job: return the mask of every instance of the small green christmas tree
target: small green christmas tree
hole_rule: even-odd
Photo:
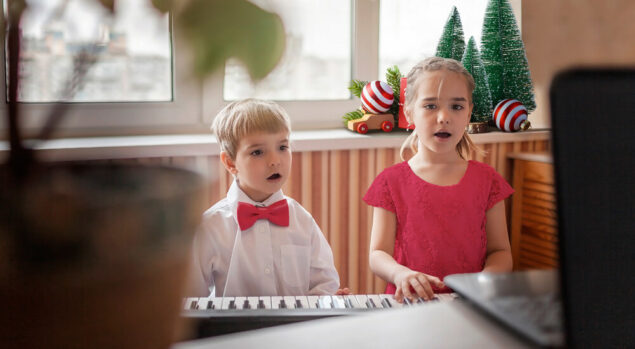
[[[459,13],[456,7],[454,5],[444,28],[443,33],[438,44],[435,56],[446,58],[451,58],[460,61],[464,53],[465,47],[464,33]]]
[[[476,46],[474,37],[470,37],[468,44],[462,59],[463,66],[468,70],[475,80],[475,88],[473,92],[473,98],[474,108],[473,108],[470,122],[487,122],[491,117],[493,111],[492,100],[488,84],[487,74],[479,52]]]
[[[487,74],[493,104],[497,104],[501,100],[510,98],[519,100],[526,108],[530,112],[536,109],[533,91],[533,87],[523,42],[514,16],[508,0],[490,0],[487,7],[483,24],[481,43],[481,55]]]

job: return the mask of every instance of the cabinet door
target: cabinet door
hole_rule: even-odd
[[[513,186],[516,191],[512,200],[511,235],[512,252],[515,270],[558,268],[558,239],[555,192],[552,164],[540,162],[515,159],[514,164],[514,173]]]

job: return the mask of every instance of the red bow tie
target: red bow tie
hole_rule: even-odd
[[[239,202],[238,205],[237,215],[239,227],[243,231],[250,228],[258,219],[268,219],[270,222],[280,226],[289,226],[289,212],[287,200],[283,199],[272,204],[272,205],[265,207],[259,207],[243,202]]]

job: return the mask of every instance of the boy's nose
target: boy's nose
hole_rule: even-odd
[[[271,154],[268,160],[269,166],[277,166],[280,162],[280,157],[276,154]]]

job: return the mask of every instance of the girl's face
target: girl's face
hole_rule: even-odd
[[[458,156],[456,146],[463,136],[472,111],[471,97],[465,79],[462,74],[444,69],[424,73],[416,89],[414,99],[405,109],[406,118],[410,123],[414,123],[419,142],[419,152],[454,155]]]

